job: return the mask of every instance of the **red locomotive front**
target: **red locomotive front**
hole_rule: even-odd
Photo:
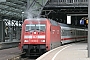
[[[48,23],[44,20],[39,20],[41,21],[37,20],[25,20],[22,26],[22,30],[21,39],[21,47],[24,53],[25,51],[27,56],[30,55],[38,55],[43,53],[46,52],[46,23]]]
[[[60,38],[61,40],[60,35],[60,26],[58,24],[54,24],[52,23],[53,21],[52,20],[44,19],[29,19],[25,20],[22,26],[21,38],[20,47],[22,51],[26,53],[26,56],[29,56],[27,55],[32,56],[40,55],[46,52],[46,51],[50,51],[49,50],[57,47],[60,46]]]

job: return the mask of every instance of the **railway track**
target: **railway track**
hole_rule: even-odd
[[[34,60],[38,57],[25,57],[24,54],[26,53],[21,53],[23,54],[20,54],[16,56],[9,59],[6,60]]]
[[[23,54],[20,54],[16,56],[9,59],[6,60],[36,60],[38,58],[36,57],[25,57],[24,54],[26,53],[21,53]],[[63,44],[62,46],[74,43],[86,43],[86,41],[79,41],[70,43],[66,44]]]
[[[21,58],[21,60],[34,60],[36,59],[25,58]]]

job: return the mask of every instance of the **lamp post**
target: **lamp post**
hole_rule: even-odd
[[[23,24],[23,19],[24,15],[23,17],[24,12],[22,12],[22,22]]]

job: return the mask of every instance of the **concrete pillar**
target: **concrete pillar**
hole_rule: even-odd
[[[9,34],[9,41],[11,42],[13,39],[13,30],[11,26],[12,26],[12,21],[10,21],[9,32],[8,30]]]
[[[3,20],[1,18],[0,23],[0,42],[5,42],[5,24]]]
[[[18,26],[16,28],[16,39],[19,40],[20,40],[20,32],[21,34],[20,30],[19,21],[18,22]]]
[[[88,58],[90,58],[90,0],[88,0],[88,20],[89,18],[88,27]]]
[[[16,30],[17,30],[16,33],[16,39],[19,40],[20,35],[19,31],[19,27],[17,25]]]

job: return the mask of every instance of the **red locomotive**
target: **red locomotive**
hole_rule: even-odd
[[[61,31],[60,25],[56,22],[52,20],[44,18],[35,18],[37,19],[34,18],[32,19],[28,19],[24,20],[24,21],[22,25],[21,39],[19,48],[24,52],[26,53],[26,56],[32,56],[36,55],[34,56],[39,55],[45,53],[45,52],[57,47],[61,45],[60,41],[61,43],[61,36],[60,29]]]

